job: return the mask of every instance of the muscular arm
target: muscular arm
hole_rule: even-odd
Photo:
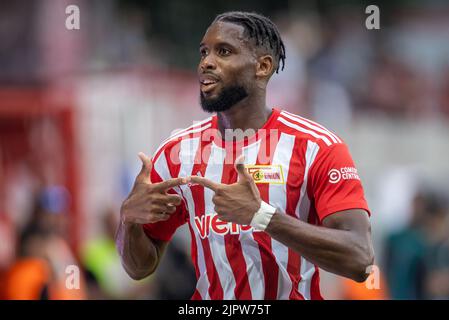
[[[312,225],[276,211],[272,217],[265,231],[273,238],[299,253],[311,262],[328,271],[362,282],[367,278],[366,269],[373,263],[374,255],[371,240],[371,227],[366,211],[359,209],[353,209],[334,213],[326,217],[322,222],[322,226]],[[252,178],[244,168],[241,156],[236,161],[236,170],[239,176],[238,182],[230,185],[219,184],[205,178],[197,176],[192,176],[191,181],[202,185],[210,189],[215,193],[212,199],[215,211],[221,220],[244,225],[249,225],[261,205],[260,193]]]
[[[158,183],[152,183],[150,176],[152,168],[151,160],[142,153],[138,153],[142,163],[142,167],[141,171],[136,178],[133,188],[131,192],[122,204],[120,211],[120,223],[116,235],[116,247],[120,256],[122,264],[124,268],[131,278],[138,280],[146,277],[155,271],[163,254],[167,242],[151,239],[146,235],[143,229],[143,224],[150,224],[168,220],[172,214],[176,211],[176,207],[181,204],[181,199],[179,195],[169,194],[167,190],[180,185],[187,183],[187,180],[183,178],[177,178],[171,179]]]
[[[323,226],[316,226],[299,220],[285,214],[276,212],[273,216],[268,226],[265,231],[273,238],[296,251],[309,261],[330,272],[361,282],[365,281],[368,275],[366,272],[367,267],[373,264],[374,258],[374,254],[371,241],[371,227],[367,214],[364,210],[356,209],[338,212],[327,217],[323,221]]]
[[[166,242],[151,239],[144,233],[142,225],[131,223],[121,223],[116,234],[116,245],[121,259],[122,265],[131,278],[138,280],[142,279],[152,274],[156,269],[167,245]]]

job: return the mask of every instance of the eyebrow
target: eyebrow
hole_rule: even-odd
[[[216,43],[216,46],[227,46],[232,48],[233,49],[237,49],[236,46],[233,45],[228,42],[223,41]],[[206,44],[202,42],[201,44],[200,42],[199,48],[201,49],[202,47],[206,46]]]

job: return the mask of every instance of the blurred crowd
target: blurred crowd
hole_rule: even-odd
[[[424,6],[398,9],[393,12],[385,12],[380,9],[381,23],[379,30],[368,30],[363,26],[367,16],[360,7],[349,7],[335,8],[330,12],[320,15],[314,12],[282,14],[278,19],[286,46],[287,56],[285,73],[287,77],[274,78],[275,89],[286,85],[290,89],[292,82],[296,87],[297,94],[288,105],[293,105],[295,109],[336,129],[343,129],[361,117],[371,117],[403,122],[416,122],[433,120],[441,118],[448,122],[449,54],[449,45],[447,41],[449,6],[436,7]]]
[[[272,78],[268,91],[268,103],[311,118],[340,134],[348,131],[363,120],[374,124],[389,123],[394,133],[407,145],[410,132],[400,132],[401,124],[449,127],[449,6],[440,1],[417,2],[411,1],[398,6],[381,6],[380,30],[367,30],[365,8],[356,4],[337,6],[325,1],[311,1],[309,5],[297,6],[288,1],[242,1],[241,7],[234,8],[226,1],[204,10],[211,17],[197,17],[198,5],[185,6],[186,1],[83,1],[22,0],[0,4],[0,299],[189,299],[194,290],[195,276],[191,262],[188,229],[179,230],[168,249],[156,274],[142,281],[131,280],[121,266],[114,242],[120,203],[127,193],[134,178],[137,149],[135,139],[140,138],[145,148],[150,148],[145,136],[129,137],[133,129],[147,126],[146,119],[156,126],[153,146],[162,140],[156,135],[176,128],[183,118],[192,117],[193,112],[156,95],[165,92],[192,108],[196,107],[197,92],[192,92],[199,39],[214,15],[224,10],[258,8],[278,25],[286,46],[287,57],[285,70]],[[330,298],[343,299],[449,299],[449,190],[447,184],[437,184],[449,178],[449,165],[439,160],[436,175],[427,177],[427,184],[407,189],[408,176],[400,177],[402,187],[382,185],[376,195],[370,179],[363,179],[373,217],[385,232],[373,232],[380,275],[380,287],[373,290],[362,284],[338,278],[323,288],[339,286],[339,291]],[[54,113],[20,118],[26,111],[13,110],[14,104],[3,99],[5,90],[56,88],[59,96],[49,98],[75,101],[68,108],[76,115],[80,98],[58,89],[69,80],[74,87],[91,86],[90,98],[101,111],[90,109],[86,117],[74,116],[70,122],[59,123]],[[82,28],[76,33],[59,28],[64,19],[64,7],[74,2],[81,6]],[[126,98],[122,109],[112,107],[124,88],[136,87],[145,93],[141,102]],[[441,140],[424,137],[426,150],[430,158],[447,159],[447,149],[441,149]],[[133,78],[135,70],[157,69],[152,88],[136,85],[142,78]],[[91,174],[105,179],[83,191],[75,180],[79,174],[87,181]],[[381,145],[374,145],[375,151],[363,159],[394,157]],[[404,204],[382,212],[386,201]],[[151,109],[149,118],[139,117],[142,108]],[[192,82],[184,91],[173,88],[184,84],[186,79]],[[79,281],[79,289],[74,289],[67,283],[75,279]],[[80,276],[74,278],[70,266],[76,266]],[[127,76],[111,86],[110,82],[123,74]],[[382,128],[373,128],[372,137],[381,134]],[[90,163],[94,168],[90,171],[78,163]],[[76,133],[83,137],[67,142]],[[96,132],[95,136],[84,137],[85,132]],[[105,141],[103,135],[114,134],[113,138]],[[175,45],[189,45],[183,51]],[[162,23],[173,23],[171,29]],[[184,39],[172,39],[181,34]]]
[[[405,226],[390,233],[383,239],[383,256],[376,258],[377,263],[381,261],[379,268],[372,273],[366,283],[361,284],[345,279],[340,282],[341,286],[340,294],[341,298],[358,300],[367,299],[431,300],[449,299],[449,203],[446,196],[441,191],[428,190],[420,190],[414,194],[412,204],[411,219]]]
[[[70,197],[66,189],[60,186],[52,186],[37,191],[26,224],[20,229],[16,230],[15,239],[8,237],[4,224],[0,224],[1,233],[0,252],[1,261],[0,270],[0,299],[188,299],[194,290],[195,276],[190,260],[188,244],[188,240],[179,235],[172,241],[156,274],[145,280],[137,281],[131,280],[123,271],[116,250],[114,240],[118,217],[116,208],[106,208],[101,216],[102,230],[95,237],[84,243],[78,252],[74,251],[68,238],[69,218],[68,204]],[[380,267],[379,284],[373,288],[341,278],[340,299],[449,299],[449,203],[440,191],[423,190],[416,193],[413,199],[411,220],[406,226],[388,235],[384,240],[384,256],[377,260],[384,261]],[[70,286],[70,266],[76,266],[78,287]]]
[[[117,229],[118,215],[116,208],[106,208],[101,215],[101,231],[94,237],[85,243],[76,251],[70,246],[69,231],[70,225],[69,194],[63,186],[52,186],[37,190],[26,222],[22,228],[16,230],[15,239],[6,237],[2,231],[1,262],[0,269],[0,299],[64,300],[69,299],[189,299],[195,284],[195,275],[190,266],[190,258],[179,239],[174,241],[169,247],[156,280],[151,278],[139,281],[131,280],[123,270],[115,247],[115,233]],[[185,271],[177,272],[178,268]],[[16,245],[15,251],[12,246]]]
[[[385,244],[386,252],[384,269],[387,277],[391,296],[397,299],[449,299],[449,208],[447,199],[442,197],[440,193],[425,190],[417,193],[413,198],[412,215],[410,222],[406,227],[395,232],[388,236]]]

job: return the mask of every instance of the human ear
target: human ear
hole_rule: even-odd
[[[260,56],[257,60],[256,71],[256,76],[262,78],[270,77],[273,72],[274,65],[273,64],[273,57],[270,55],[262,55],[264,56]]]

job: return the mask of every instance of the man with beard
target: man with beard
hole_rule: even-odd
[[[367,278],[367,272],[374,259],[370,231],[369,211],[358,174],[347,147],[340,138],[320,125],[304,118],[275,108],[269,109],[266,105],[266,87],[270,77],[284,67],[285,49],[277,28],[269,19],[259,14],[243,12],[228,12],[218,16],[208,28],[200,44],[200,62],[198,68],[201,107],[206,111],[217,114],[166,139],[150,159],[141,152],[139,156],[143,164],[132,191],[121,207],[121,222],[116,239],[123,266],[133,279],[144,278],[155,271],[167,244],[180,224],[189,223],[192,240],[192,256],[197,278],[197,287],[191,299],[321,299],[318,267],[360,282]]]

